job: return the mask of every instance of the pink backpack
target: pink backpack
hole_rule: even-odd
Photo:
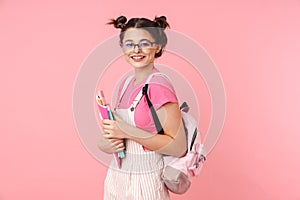
[[[171,156],[164,156],[164,169],[162,174],[162,178],[164,182],[168,189],[174,193],[178,194],[182,194],[186,192],[189,188],[191,184],[192,177],[199,175],[202,168],[203,164],[206,159],[206,155],[204,147],[201,141],[200,133],[197,128],[197,123],[195,119],[189,114],[185,112],[188,108],[187,104],[183,103],[184,108],[181,106],[182,110],[181,113],[184,125],[187,138],[188,150],[185,156],[179,158]]]

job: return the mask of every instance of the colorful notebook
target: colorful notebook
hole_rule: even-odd
[[[101,120],[106,119],[114,120],[114,118],[111,110],[109,104],[106,104],[105,98],[102,89],[100,92],[99,90],[96,96],[96,101],[98,106],[99,112],[99,116]],[[117,164],[120,169],[121,166],[121,158],[124,158],[125,156],[125,152],[123,151],[117,153],[115,153],[114,156],[116,160]]]

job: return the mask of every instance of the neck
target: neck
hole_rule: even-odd
[[[139,83],[140,82],[146,78],[151,72],[154,67],[154,66],[153,62],[152,64],[147,66],[147,67],[140,68],[136,68],[135,71],[135,84]]]

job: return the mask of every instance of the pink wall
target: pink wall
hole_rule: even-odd
[[[1,112],[0,143],[0,200],[26,199],[30,200],[49,199],[102,199],[103,181],[107,169],[89,154],[83,146],[78,136],[73,118],[72,103],[73,86],[82,63],[90,52],[99,44],[118,32],[111,27],[104,25],[108,19],[123,14],[129,17],[142,16],[152,18],[156,15],[167,15],[172,28],[192,38],[204,47],[217,65],[225,86],[227,99],[227,113],[224,128],[220,139],[210,155],[200,176],[194,180],[191,190],[183,196],[173,195],[173,199],[203,199],[218,200],[223,199],[250,200],[254,199],[299,200],[300,170],[299,146],[300,136],[299,120],[300,110],[299,70],[300,62],[300,0],[258,1],[217,0],[209,1],[194,1],[190,0],[169,2],[154,0],[148,2],[146,7],[139,1],[116,1],[112,2],[64,0],[60,1],[29,1],[24,2],[0,1],[0,87],[1,95],[0,108]]]

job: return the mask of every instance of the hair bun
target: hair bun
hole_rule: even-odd
[[[128,19],[124,16],[120,16],[116,19],[111,19],[111,21],[106,24],[113,24],[115,28],[118,28],[123,29],[125,27],[127,20]]]
[[[162,28],[165,29],[166,27],[170,27],[168,23],[167,22],[167,18],[165,16],[161,16],[159,17],[155,17],[154,21],[157,25],[157,26]]]

